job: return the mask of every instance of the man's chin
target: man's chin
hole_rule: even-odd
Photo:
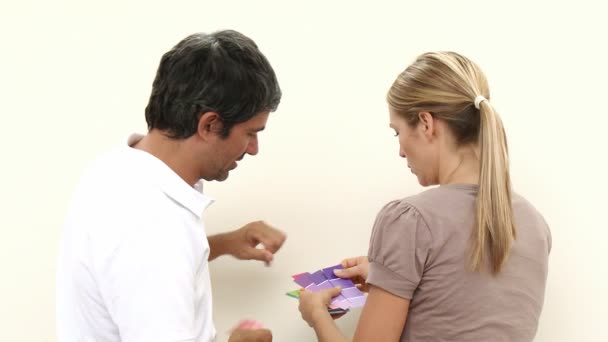
[[[213,176],[204,177],[202,178],[206,181],[216,181],[220,182],[224,181],[228,178],[229,174],[230,173],[226,172],[221,174]]]
[[[221,182],[226,180],[229,176],[229,172],[226,172],[219,175],[219,176],[215,178],[216,181]]]

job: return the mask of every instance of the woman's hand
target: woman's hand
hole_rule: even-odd
[[[339,277],[352,280],[356,284],[357,284],[361,291],[368,292],[368,287],[366,281],[368,275],[369,265],[368,256],[359,256],[345,259],[340,263],[345,269],[338,269],[334,270],[334,274]]]
[[[318,292],[302,291],[299,296],[299,310],[301,313],[303,319],[307,322],[309,326],[314,327],[318,321],[327,317],[331,317],[328,311],[328,307],[331,303],[331,299],[339,294],[340,294],[341,288],[331,288],[333,289],[323,290]]]

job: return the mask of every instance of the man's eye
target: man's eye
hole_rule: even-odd
[[[399,136],[399,133],[395,131],[394,137],[395,135],[395,137]]]

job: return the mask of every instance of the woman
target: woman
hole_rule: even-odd
[[[345,270],[336,274],[341,277],[363,279],[370,291],[354,336],[354,341],[531,341],[535,335],[543,303],[551,238],[549,228],[542,217],[531,204],[511,190],[506,137],[501,120],[489,101],[490,95],[486,78],[476,64],[461,55],[451,52],[424,53],[396,79],[388,93],[390,124],[399,140],[400,156],[407,159],[409,167],[423,186],[440,185],[417,195],[388,203],[378,214],[371,237],[368,256],[348,259],[343,262]],[[319,341],[347,341],[327,312],[327,304],[340,290],[334,289],[316,293],[302,292],[300,298],[301,315],[315,330]]]

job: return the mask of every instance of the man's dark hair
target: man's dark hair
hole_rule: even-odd
[[[196,131],[200,117],[203,113],[211,111],[219,114],[223,125],[221,135],[226,138],[235,124],[247,121],[258,113],[266,111],[275,111],[280,101],[281,91],[273,69],[253,40],[238,32],[231,30],[225,30],[209,34],[199,33],[188,36],[180,42],[172,49],[163,55],[154,81],[151,95],[145,113],[148,129],[158,129],[164,131],[170,138],[181,139],[192,136]]]

